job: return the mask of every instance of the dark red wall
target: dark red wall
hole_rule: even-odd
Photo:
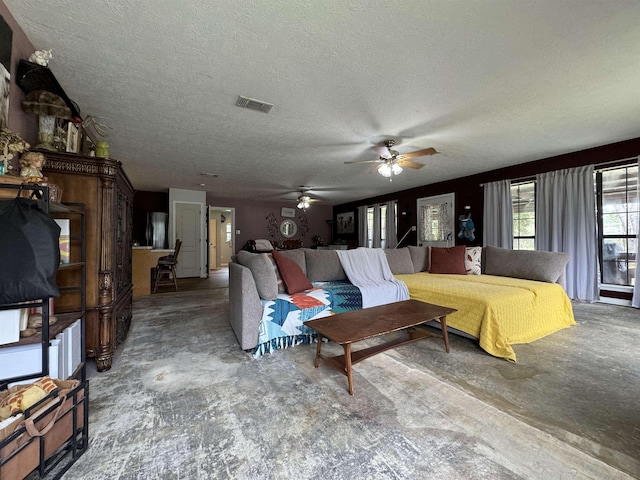
[[[416,203],[418,198],[454,192],[455,198],[456,218],[465,212],[464,206],[468,204],[476,228],[475,233],[476,239],[472,244],[456,238],[456,244],[482,245],[482,222],[484,194],[481,184],[500,180],[533,177],[539,173],[591,164],[599,164],[628,159],[640,155],[640,138],[634,139],[553,157],[447,181],[424,186],[336,206],[334,210],[334,218],[339,213],[355,211],[357,225],[357,207],[361,205],[373,204],[397,199],[399,216],[398,240],[416,223]],[[416,244],[417,238],[415,232],[411,232],[402,245]],[[342,235],[341,239],[349,241],[357,240],[357,233],[349,236]]]

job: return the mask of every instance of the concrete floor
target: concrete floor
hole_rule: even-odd
[[[515,347],[519,363],[510,363],[487,354],[473,340],[450,334],[451,354],[445,354],[441,341],[435,340],[420,342],[389,351],[388,355],[410,368],[427,370],[437,378],[494,407],[636,478],[640,478],[640,368],[640,311],[631,308],[599,304],[574,303],[574,312],[578,325],[561,331],[532,343]],[[225,289],[228,285],[228,270],[223,268],[206,279],[180,279],[179,284],[180,292],[211,289]],[[295,347],[295,355],[303,355],[297,349],[314,349],[313,345]],[[113,368],[117,368],[118,354]]]

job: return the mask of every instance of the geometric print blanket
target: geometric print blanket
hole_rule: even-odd
[[[296,345],[314,343],[317,339],[317,332],[303,324],[305,321],[337,314],[362,309],[362,296],[360,290],[348,281],[333,281],[331,282],[314,282],[312,289],[290,295],[285,293],[279,294],[275,300],[262,300],[263,314],[260,325],[258,345],[253,349],[253,354],[256,358],[280,348],[285,348]]]

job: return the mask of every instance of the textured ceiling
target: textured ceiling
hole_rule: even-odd
[[[111,126],[108,139],[113,157],[121,160],[136,189],[159,191],[172,187],[209,191],[209,197],[238,198],[253,196],[276,201],[300,185],[315,187],[311,193],[333,205],[640,136],[640,3],[636,0],[519,0],[343,1],[304,2],[296,0],[227,1],[189,0],[70,2],[66,0],[3,0],[36,48],[53,48],[51,68],[70,97],[80,106],[83,115],[94,115]],[[419,171],[407,170],[390,182],[374,172],[372,164],[347,165],[343,162],[376,158],[375,144],[386,138],[398,138],[401,153],[434,146],[440,154],[414,159],[427,165]],[[234,107],[238,94],[275,104],[269,114]],[[217,178],[199,176],[201,172],[217,174]]]

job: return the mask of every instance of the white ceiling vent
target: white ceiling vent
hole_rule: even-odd
[[[239,96],[235,104],[237,106],[267,113],[268,113],[274,105],[265,102],[253,99],[247,97]]]

